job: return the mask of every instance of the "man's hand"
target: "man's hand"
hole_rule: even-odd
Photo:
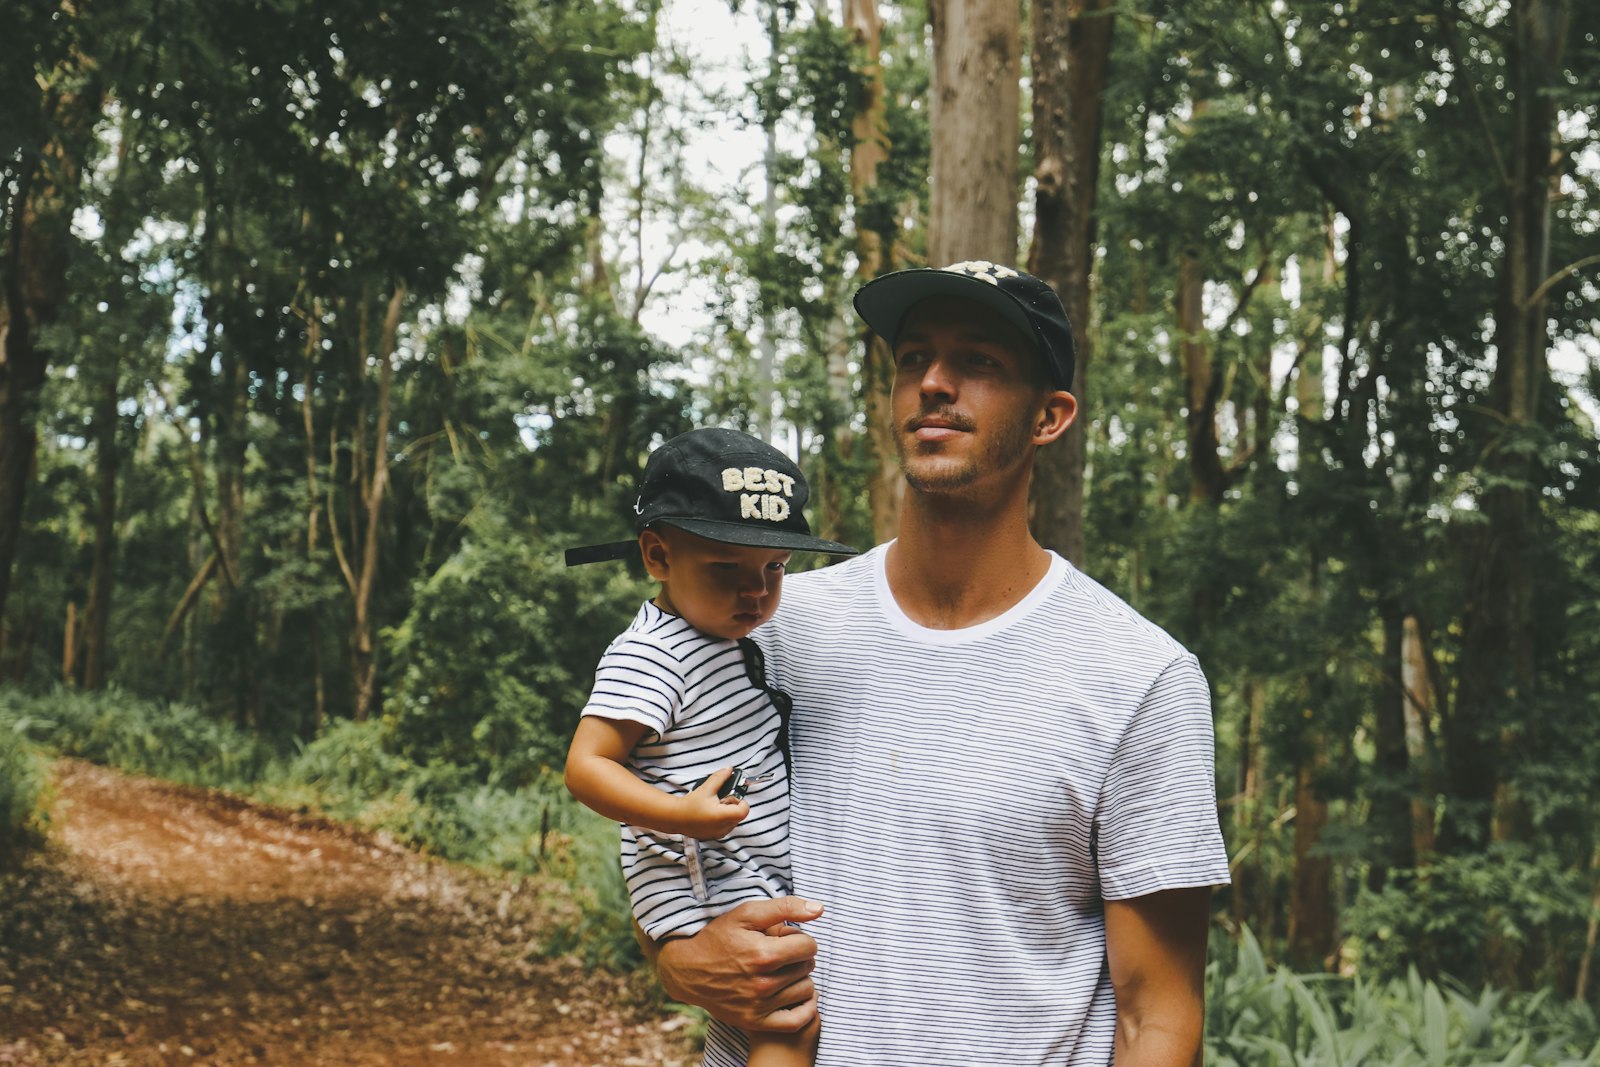
[[[672,998],[702,1007],[718,1019],[746,1031],[797,1032],[818,1015],[811,976],[817,947],[813,938],[787,923],[803,923],[819,917],[823,906],[794,896],[744,903],[716,919],[692,937],[670,939],[660,944],[654,960],[663,986]]]

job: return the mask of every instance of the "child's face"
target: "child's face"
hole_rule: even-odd
[[[791,552],[784,550],[731,545],[703,538],[672,527],[661,527],[641,533],[641,550],[649,574],[662,585],[657,604],[678,615],[702,633],[726,639],[742,638],[773,616],[779,604],[782,580]]]

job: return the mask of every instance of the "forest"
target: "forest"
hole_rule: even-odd
[[[886,415],[888,353],[850,311],[853,290],[887,271],[977,258],[1018,265],[1055,285],[1078,333],[1080,421],[1039,460],[1030,508],[1034,534],[1195,651],[1213,688],[1219,805],[1234,884],[1214,896],[1215,991],[1276,966],[1358,1032],[1363,1004],[1318,982],[1384,990],[1421,1011],[1447,988],[1452,1012],[1502,994],[1494,1056],[1448,1063],[1600,1063],[1600,90],[1600,5],[1577,0],[592,0],[29,0],[8,9],[0,77],[0,870],[49,839],[50,758],[75,755],[178,781],[228,787],[385,829],[440,856],[519,872],[551,869],[554,839],[580,906],[571,941],[608,968],[637,967],[609,834],[563,796],[558,773],[598,656],[648,588],[641,569],[563,567],[563,549],[621,537],[650,448],[696,424],[741,427],[795,455],[813,484],[812,529],[861,546],[893,537],[899,496]],[[1216,1063],[1413,1062],[1292,1058],[1229,1036],[1257,1008],[1210,1020]],[[1335,1039],[1292,1023],[1285,1050]]]

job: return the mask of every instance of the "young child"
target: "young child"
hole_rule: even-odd
[[[788,850],[787,695],[766,685],[760,649],[747,635],[777,611],[784,569],[794,549],[853,555],[853,548],[812,536],[802,512],[809,492],[799,468],[779,451],[750,436],[726,429],[698,429],[674,438],[650,455],[635,510],[637,540],[568,551],[567,565],[621,558],[637,550],[660,590],[605,652],[567,757],[565,780],[570,791],[588,807],[622,824],[622,863],[637,921],[653,940],[692,935],[713,918],[746,901],[790,894],[792,886]],[[815,1023],[798,1034],[750,1033],[750,1067],[811,1067],[819,1028]]]

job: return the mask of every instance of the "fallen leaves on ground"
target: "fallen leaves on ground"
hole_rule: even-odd
[[[685,1017],[661,1005],[645,977],[614,975],[541,950],[566,905],[559,886],[499,878],[435,861],[345,826],[261,806],[228,794],[129,777],[88,763],[59,763],[50,846],[0,881],[0,1065],[336,1065],[352,1067],[687,1065],[694,1063]]]

